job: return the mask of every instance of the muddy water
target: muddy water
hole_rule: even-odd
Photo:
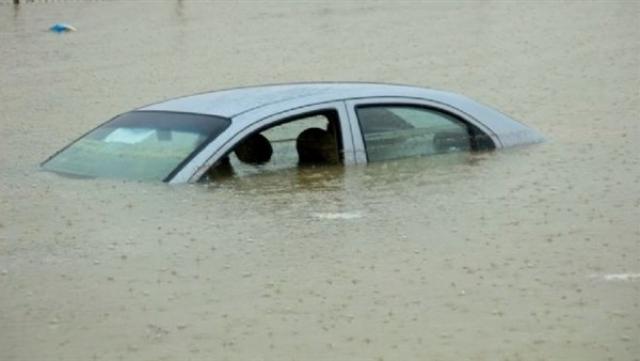
[[[500,2],[438,3],[292,3],[92,2],[60,1],[13,6],[6,1],[0,5],[0,107],[0,360],[637,360],[640,356],[640,156],[640,5],[630,2],[521,4]],[[542,145],[479,155],[399,161],[337,171],[298,172],[234,179],[221,184],[172,187],[160,184],[73,180],[38,171],[38,163],[70,140],[111,115],[167,97],[232,86],[304,80],[358,80],[400,82],[458,91],[497,107],[544,133],[550,141]],[[58,36],[46,31],[50,23],[68,21],[80,31]]]

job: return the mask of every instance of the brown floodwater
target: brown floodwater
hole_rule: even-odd
[[[0,9],[0,360],[640,360],[640,9],[639,2],[310,2],[145,2],[59,1],[13,4],[3,0]],[[174,186],[164,184],[71,179],[38,170],[38,163],[86,130],[122,111],[169,97],[234,86],[304,80],[353,80],[407,83],[463,93],[504,111],[543,133],[549,140],[544,144],[483,154],[412,159],[338,170],[290,171],[227,180],[218,184]],[[60,20],[73,24],[79,31],[57,35],[46,30]]]

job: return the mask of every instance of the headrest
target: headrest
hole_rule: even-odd
[[[234,151],[239,160],[245,163],[254,164],[262,164],[269,161],[273,153],[273,149],[268,139],[261,134],[255,133],[247,138],[237,145]]]
[[[299,157],[299,162],[304,164],[315,163],[337,163],[337,152],[335,139],[329,132],[320,128],[309,128],[300,133],[296,141],[296,147]]]

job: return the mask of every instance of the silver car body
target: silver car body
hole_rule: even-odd
[[[339,114],[345,164],[363,164],[367,162],[363,139],[355,111],[356,106],[367,104],[397,104],[425,106],[442,110],[453,114],[474,125],[491,137],[497,149],[541,142],[544,138],[534,130],[491,108],[459,94],[404,85],[369,83],[337,83],[299,83],[238,88],[204,93],[173,99],[143,107],[136,111],[168,111],[215,115],[231,119],[231,125],[186,164],[170,179],[169,183],[195,182],[214,164],[233,149],[238,142],[253,132],[264,129],[285,119],[317,111],[331,109],[336,110]]]

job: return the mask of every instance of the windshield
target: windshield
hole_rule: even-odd
[[[165,180],[193,155],[222,132],[231,123],[228,119],[207,115],[159,111],[133,111],[119,116],[90,132],[55,155],[43,164],[44,169],[73,175],[93,177],[120,178],[136,180]]]

